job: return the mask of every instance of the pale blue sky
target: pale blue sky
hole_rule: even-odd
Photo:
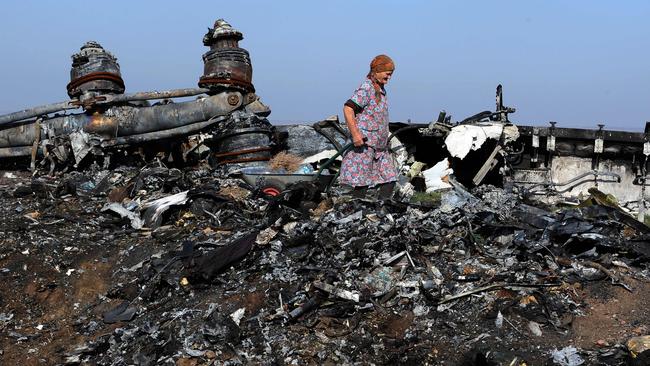
[[[518,108],[511,119],[519,124],[544,125],[550,120],[558,121],[560,126],[592,128],[601,121],[610,129],[642,130],[645,121],[650,119],[650,24],[650,2],[641,0],[509,1],[349,1],[338,0],[320,1],[57,1],[3,0],[0,16],[0,44],[3,56],[0,62],[0,113],[7,113],[31,106],[67,100],[65,87],[69,80],[70,57],[85,41],[96,40],[118,57],[128,92],[194,87],[202,72],[203,36],[217,18],[224,18],[245,34],[241,46],[250,51],[254,70],[253,80],[259,95],[272,108],[271,121],[312,122],[341,112],[342,105],[365,76],[371,57],[384,52],[394,58],[398,68],[388,88],[391,120],[421,122],[432,120],[442,108],[459,120],[480,111],[494,108],[495,85],[503,83],[506,104]]]

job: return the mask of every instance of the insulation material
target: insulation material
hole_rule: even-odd
[[[515,125],[505,125],[503,128],[503,135],[504,143],[507,144],[515,141],[520,137],[519,128]]]
[[[409,157],[409,154],[406,148],[398,138],[394,137],[389,142],[389,146],[392,153],[391,155],[393,159],[393,163],[397,168],[399,170],[403,173],[407,172],[409,168],[406,164]]]
[[[442,189],[451,188],[452,186],[448,183],[448,179],[449,175],[453,173],[453,169],[449,168],[449,162],[447,158],[446,158],[434,165],[433,167],[422,172],[422,174],[425,178],[426,190],[427,193],[433,192]]]
[[[444,141],[450,154],[454,157],[464,159],[471,150],[477,150],[484,144],[487,139],[499,139],[504,129],[502,124],[493,124],[469,125],[460,125],[453,127],[451,131]]]
[[[316,154],[313,155],[306,158],[302,161],[302,164],[307,164],[320,162],[320,161],[329,159],[330,158],[336,154],[338,152],[335,150],[331,149],[329,150],[325,150]],[[343,160],[340,156],[336,159],[339,160]]]

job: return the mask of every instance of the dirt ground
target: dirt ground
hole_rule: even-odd
[[[119,324],[108,325],[101,322],[101,314],[116,303],[101,300],[110,286],[111,274],[115,267],[115,254],[118,248],[98,248],[94,253],[77,257],[72,253],[74,267],[79,269],[67,275],[66,271],[42,265],[42,257],[48,253],[37,253],[4,255],[0,263],[0,268],[9,269],[9,274],[3,273],[4,280],[0,285],[2,296],[2,313],[12,313],[16,319],[28,316],[32,321],[16,331],[23,337],[7,336],[9,329],[2,329],[5,335],[0,343],[2,364],[42,365],[60,363],[72,345],[81,345],[90,340],[78,335],[76,328],[88,316],[94,317],[98,328],[96,336],[112,332]],[[545,329],[541,340],[522,336],[522,348],[537,346],[543,349],[572,345],[589,350],[625,343],[628,337],[647,334],[650,315],[647,311],[650,299],[650,283],[633,281],[633,293],[603,281],[590,283],[580,291],[579,296],[584,297],[587,306],[584,316],[573,319],[569,332],[565,335]],[[372,328],[378,335],[395,340],[402,338],[413,321],[413,313],[397,314],[390,313],[374,319]],[[235,295],[227,301],[232,303],[234,308],[243,304],[252,314],[268,300],[262,291],[244,295]],[[448,345],[442,344],[427,350],[432,361],[450,359]],[[537,358],[534,352],[524,351],[528,362],[544,362],[548,356],[540,352]],[[332,335],[336,332],[335,324],[326,322],[320,326]],[[521,354],[523,350],[513,350],[513,354]],[[490,348],[489,340],[482,348]]]
[[[619,343],[624,343],[629,337],[647,335],[649,331],[650,321],[650,283],[632,280],[633,293],[619,286],[613,286],[605,281],[592,284],[586,288],[585,295],[588,306],[585,316],[575,318],[572,329],[573,333],[572,340],[576,346],[583,348],[605,347]]]

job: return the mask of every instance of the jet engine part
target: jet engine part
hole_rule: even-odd
[[[70,73],[70,82],[67,86],[68,95],[72,98],[78,98],[85,94],[91,96],[105,94],[122,94],[126,88],[120,72],[120,67],[115,56],[107,51],[98,43],[94,41],[89,41],[81,47],[80,51],[72,56],[72,67]]]
[[[224,88],[233,88],[247,93],[251,93],[255,91],[252,81],[252,66],[250,56],[247,50],[239,47],[238,42],[243,39],[242,33],[234,28],[223,19],[219,19],[203,38],[203,42],[205,46],[209,46],[210,50],[203,55],[204,67],[204,74],[200,79],[198,85],[203,88],[203,87],[218,91]]]

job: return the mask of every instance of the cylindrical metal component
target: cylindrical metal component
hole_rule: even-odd
[[[207,121],[219,116],[227,115],[241,106],[241,103],[233,106],[228,102],[229,96],[236,95],[242,100],[241,94],[237,92],[227,92],[189,102],[156,105],[148,107],[118,106],[109,107],[104,113],[85,113],[54,117],[43,121],[41,127],[41,136],[64,136],[78,130],[97,135],[109,140],[122,136],[130,136],[146,134],[153,140],[157,135],[150,133],[158,131],[164,131]],[[37,126],[34,122],[0,130],[0,148],[31,146],[38,136]],[[194,129],[177,130],[182,134]],[[207,127],[211,124],[203,124],[203,128]],[[13,151],[23,151],[19,149]]]
[[[190,102],[166,104],[149,107],[142,107],[138,108],[123,106],[115,106],[106,111],[106,116],[117,118],[120,121],[119,126],[118,136],[125,136],[173,128],[191,123],[208,120],[213,117],[224,115],[231,112],[241,106],[241,103],[233,105],[228,103],[229,97],[234,94],[241,100],[241,95],[237,92],[231,92],[227,93],[221,93],[216,95]]]
[[[268,161],[270,158],[271,129],[267,128],[243,128],[241,129],[234,129],[229,131],[222,135],[219,135],[217,143],[218,151],[215,156],[220,164],[242,163],[258,161]]]
[[[263,165],[271,157],[272,126],[268,120],[264,118],[260,118],[254,114],[241,111],[233,112],[232,118],[223,124],[215,131],[213,140],[206,143],[216,152],[214,156],[220,165],[236,164],[247,166]]]
[[[74,103],[74,101],[65,101],[67,102],[62,102],[45,105],[32,108],[0,116],[0,126],[7,124],[24,120],[60,111],[79,108],[78,104]]]
[[[104,102],[100,100],[99,103],[108,103],[113,104],[125,102],[139,101],[174,98],[193,96],[202,94],[206,94],[211,90],[204,88],[185,88],[183,89],[175,89],[163,91],[139,92],[135,93],[118,95],[107,97],[107,100]]]
[[[226,115],[221,117],[212,119],[206,121],[193,123],[191,124],[169,129],[138,134],[134,135],[117,137],[112,139],[103,141],[101,144],[102,147],[107,147],[123,145],[136,144],[152,141],[170,138],[177,138],[197,133],[209,127],[219,123],[226,119]]]
[[[201,87],[209,88],[216,91],[223,88],[234,88],[246,92],[255,92],[252,82],[252,65],[248,51],[239,47],[238,42],[243,39],[242,33],[235,29],[223,19],[219,19],[203,38],[203,42],[205,46],[209,46],[210,50],[203,55],[204,67],[204,73],[197,84]]]
[[[98,96],[97,102],[104,104],[113,104],[138,101],[173,98],[192,96],[202,94],[206,94],[211,90],[203,88],[186,88],[184,89],[178,89],[163,91],[140,92],[131,94],[111,95]],[[4,115],[0,115],[0,126],[60,111],[80,108],[80,102],[76,100],[62,102],[40,106]],[[107,99],[102,101],[101,96]]]
[[[72,98],[80,97],[84,94],[94,95],[105,94],[120,94],[124,92],[125,88],[124,82],[121,77],[120,68],[116,58],[108,52],[98,43],[93,41],[90,41],[82,46],[79,53],[72,55],[72,67],[70,73],[70,82],[67,86],[68,95]]]

